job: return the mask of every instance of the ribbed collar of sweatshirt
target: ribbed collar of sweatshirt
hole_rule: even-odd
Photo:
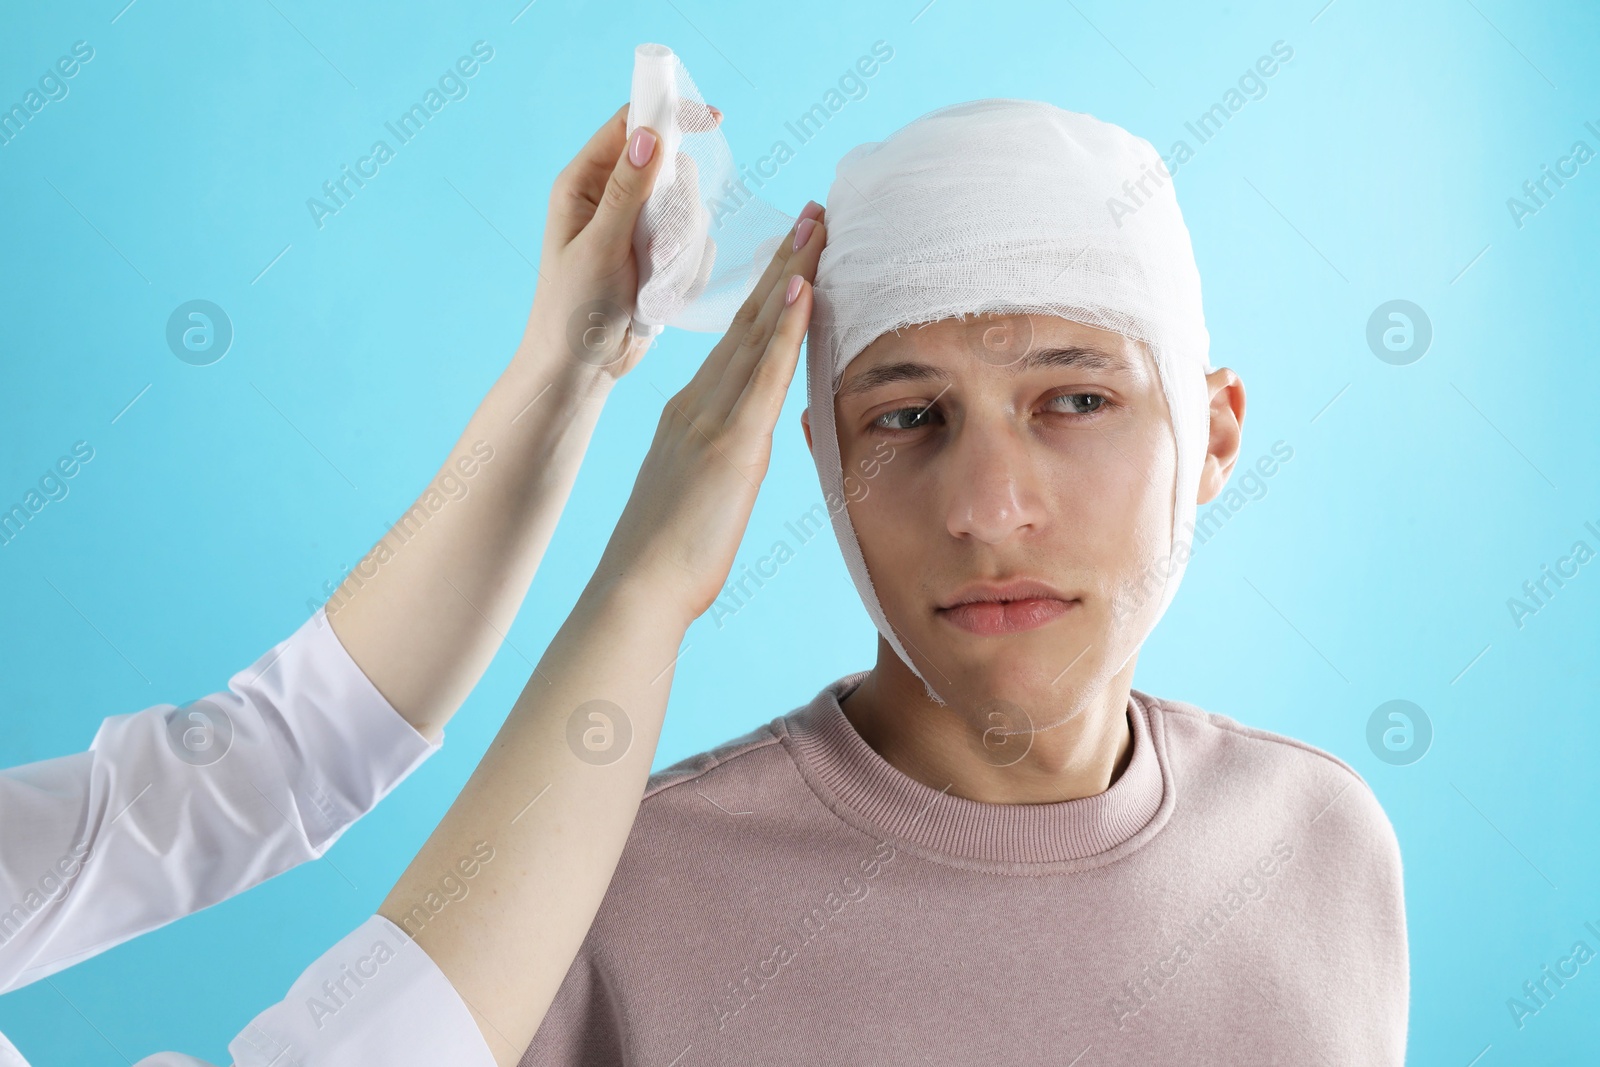
[[[868,745],[845,716],[840,703],[868,674],[860,671],[828,685],[806,706],[773,722],[806,782],[841,819],[874,836],[894,839],[915,854],[954,866],[1003,874],[1034,875],[1090,868],[1111,862],[1140,847],[1162,829],[1175,804],[1175,786],[1168,762],[1162,716],[1152,713],[1151,697],[1134,689],[1127,710],[1132,733],[1132,754],[1123,772],[1106,791],[1088,797],[1043,804],[994,804],[959,797],[921,783],[892,766]]]

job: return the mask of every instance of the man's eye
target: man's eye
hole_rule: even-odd
[[[932,405],[921,407],[908,407],[888,412],[874,419],[873,427],[889,430],[913,430],[927,425]]]
[[[1065,400],[1065,411],[1076,414],[1091,414],[1105,405],[1106,398],[1098,394],[1063,394],[1051,399],[1049,403],[1054,404]]]

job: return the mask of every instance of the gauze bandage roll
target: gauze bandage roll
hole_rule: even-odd
[[[629,137],[638,126],[649,126],[660,137],[656,151],[666,154],[636,226],[633,241],[639,268],[639,288],[632,317],[633,335],[653,338],[666,324],[693,331],[724,332],[795,220],[763,200],[751,189],[760,179],[735,166],[721,128],[707,119],[702,96],[675,53],[661,44],[642,44],[637,47],[627,123]]]
[[[1154,358],[1169,410],[1176,452],[1171,545],[1121,610],[1138,611],[1154,600],[1151,628],[1171,603],[1190,553],[1199,478],[1208,438],[1208,339],[1190,238],[1160,156],[1149,144],[1116,126],[1041,102],[990,98],[941,108],[914,120],[885,139],[856,146],[841,158],[826,203],[827,241],[818,266],[807,356],[807,392],[814,458],[845,562],[872,621],[896,653],[939,700],[883,613],[850,519],[832,402],[846,366],[878,336],[905,327],[987,312],[1059,316],[1142,341]],[[684,136],[673,184],[659,182],[635,237],[650,250],[635,323],[724,330],[794,219],[762,201],[749,187],[760,180],[733,166],[720,128]],[[675,99],[700,100],[680,62],[659,45],[639,48],[631,113],[676,117]]]

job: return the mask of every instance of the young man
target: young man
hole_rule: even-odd
[[[817,266],[805,429],[845,559],[880,633],[876,666],[830,683],[807,706],[652,776],[603,902],[522,1061],[526,1066],[780,1063],[1403,1064],[1409,997],[1399,845],[1373,793],[1347,764],[1305,744],[1131,688],[1139,647],[1171,600],[1188,554],[1195,506],[1220,494],[1239,454],[1245,391],[1231,370],[1209,368],[1194,257],[1166,175],[1150,145],[1111,125],[1036,102],[991,99],[941,109],[845,156],[827,200],[827,245]],[[628,588],[650,616],[623,613],[630,652],[592,652],[595,696],[630,688],[635,747],[653,748],[661,690],[645,682],[728,574],[727,537],[702,551],[651,549],[648,509],[631,504],[591,589]],[[747,519],[749,490],[726,507]]]

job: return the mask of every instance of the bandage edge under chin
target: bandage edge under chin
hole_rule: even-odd
[[[930,698],[941,707],[948,704],[914,662],[889,621],[883,608],[848,513],[848,498],[844,490],[844,474],[836,421],[833,406],[836,390],[831,388],[823,393],[824,382],[831,377],[831,365],[816,357],[821,354],[808,340],[806,352],[806,378],[807,402],[814,446],[822,448],[820,456],[813,453],[824,500],[847,571],[875,629],[889,644],[900,660],[923,685]],[[828,502],[829,496],[841,502],[837,510]]]

